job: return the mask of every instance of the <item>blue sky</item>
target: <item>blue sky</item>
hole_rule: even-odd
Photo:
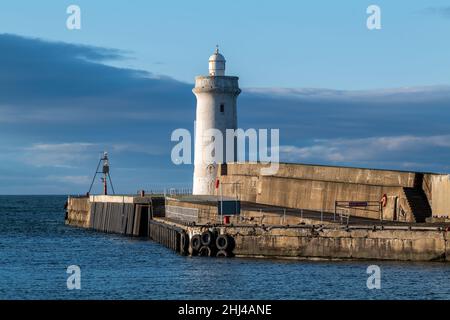
[[[348,1],[293,1],[254,0],[218,2],[202,0],[156,1],[140,0],[132,1],[81,0],[75,1],[51,0],[29,1],[2,1],[0,9],[0,30],[4,32],[46,39],[121,49],[127,52],[130,59],[114,63],[172,77],[181,81],[192,82],[193,76],[205,69],[204,59],[217,43],[221,46],[229,62],[229,72],[241,75],[242,87],[316,87],[340,89],[370,89],[390,87],[447,84],[450,67],[448,56],[450,44],[447,40],[450,15],[446,9],[450,4],[448,0]],[[82,31],[70,31],[65,28],[66,9],[69,4],[78,4],[82,10]],[[382,8],[382,30],[374,32],[366,28],[366,7],[374,3]]]
[[[227,74],[239,75],[243,92],[239,99],[239,125],[244,128],[280,128],[283,161],[446,172],[450,172],[450,42],[446,40],[450,30],[450,3],[443,1],[237,1],[228,3],[205,1],[3,1],[0,6],[0,194],[85,193],[100,152],[106,148],[111,152],[113,181],[118,192],[134,192],[138,189],[191,185],[192,167],[170,164],[170,132],[178,127],[192,129],[195,111],[195,98],[191,92],[194,76],[207,72],[207,59],[217,43],[228,60]],[[382,12],[382,30],[370,31],[366,28],[366,7],[371,4],[380,5]],[[74,3],[81,7],[82,29],[71,31],[66,28],[66,7]]]

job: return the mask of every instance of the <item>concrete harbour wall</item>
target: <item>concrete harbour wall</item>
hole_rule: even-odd
[[[146,236],[180,253],[191,254],[195,251],[181,243],[183,238],[189,242],[195,236],[209,230],[215,234],[229,235],[233,240],[233,255],[244,257],[282,258],[305,259],[347,259],[417,261],[450,261],[450,241],[448,227],[401,225],[357,225],[343,226],[331,223],[315,224],[313,220],[304,219],[299,226],[299,217],[286,217],[292,225],[280,225],[284,219],[278,214],[244,210],[241,218],[251,219],[247,222],[234,216],[233,224],[225,225],[217,221],[217,207],[203,203],[198,204],[168,199],[167,204],[190,208],[196,207],[203,210],[198,217],[207,222],[184,223],[144,214],[152,211],[148,206],[135,199],[133,203],[107,202],[90,202],[89,198],[69,198],[66,223],[76,226],[106,232],[115,232],[131,236]]]
[[[431,180],[432,190],[432,194],[431,205],[434,218],[435,217],[443,217],[450,218],[450,175],[440,175],[438,176],[433,176]]]
[[[152,213],[149,204],[136,197],[131,196],[127,197],[117,196],[91,196],[90,198],[86,197],[80,198],[69,197],[68,201],[66,223],[74,226],[93,229],[98,231],[110,233],[116,233],[134,236],[146,236],[148,233],[148,220]],[[161,215],[160,210],[160,202],[156,206],[156,216]]]
[[[388,260],[417,261],[450,261],[449,251],[450,245],[445,231],[435,231],[379,230],[357,229],[343,230],[330,228],[316,229],[303,227],[305,228],[273,229],[250,228],[228,229],[228,233],[234,235],[236,243],[235,255],[273,257],[279,256],[286,257],[334,259],[365,259]]]
[[[450,244],[448,231],[422,228],[411,229],[398,227],[375,227],[355,226],[347,229],[333,226],[306,225],[293,227],[271,226],[259,226],[239,225],[216,228],[220,234],[227,234],[233,237],[235,244],[234,255],[242,257],[275,258],[310,259],[336,259],[418,261],[433,261],[450,262]],[[192,237],[208,229],[208,227],[200,226],[189,226],[177,225]],[[160,222],[172,225],[172,223],[160,220]]]
[[[450,212],[450,184],[448,176],[436,174],[426,174],[411,172],[341,167],[295,164],[280,164],[279,171],[272,175],[261,175],[261,170],[265,165],[254,163],[229,163],[218,168],[218,173],[222,186],[214,191],[215,195],[223,194],[230,197],[239,195],[241,200],[284,207],[322,211],[333,212],[335,207],[335,201],[369,201],[378,202],[385,193],[388,198],[387,204],[383,209],[382,215],[384,220],[396,220],[408,222],[416,221],[412,209],[405,193],[405,188],[414,188],[425,194],[425,199],[432,206],[433,212],[440,215],[444,212]],[[380,213],[353,208],[348,210],[351,215],[369,218],[379,219]]]
[[[84,197],[80,198],[70,197],[67,203],[67,210],[66,223],[75,226],[80,227],[89,228],[90,224],[90,209],[91,211],[90,204],[91,204],[88,197]]]

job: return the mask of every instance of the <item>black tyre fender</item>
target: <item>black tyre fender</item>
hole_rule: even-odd
[[[210,257],[212,253],[211,248],[210,248],[207,246],[202,246],[198,251],[198,256],[201,256]]]
[[[219,250],[216,255],[216,257],[227,257],[229,256],[227,251],[223,250]]]
[[[227,250],[229,246],[229,242],[230,243],[228,235],[225,235],[221,234],[223,235],[218,235],[218,237],[216,239],[216,247],[220,250]]]
[[[189,235],[185,232],[181,232],[180,237],[180,252],[183,254],[187,253],[189,249]]]
[[[211,231],[207,230],[208,231],[204,231],[201,235],[201,244],[204,246],[210,246],[214,244],[214,235]]]
[[[191,243],[191,248],[195,251],[199,251],[199,250],[201,247],[201,239],[200,235],[196,234],[198,235],[193,235],[191,238],[190,245]]]

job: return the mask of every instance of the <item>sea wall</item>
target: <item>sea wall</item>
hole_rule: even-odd
[[[88,197],[69,197],[67,203],[67,207],[66,224],[67,224],[79,227],[89,228],[90,224],[90,212],[91,208],[90,204],[91,204]]]
[[[421,231],[399,230],[384,230],[352,229],[346,230],[327,228],[320,230],[312,228],[274,228],[269,230],[260,228],[234,228],[226,231],[234,236],[236,244],[235,255],[274,257],[278,256],[287,257],[319,258],[330,259],[365,259],[388,260],[421,261],[450,261],[450,247],[447,232],[426,230]]]
[[[450,261],[450,244],[448,232],[443,230],[419,229],[410,230],[394,227],[389,228],[356,226],[351,228],[337,228],[333,226],[316,226],[311,225],[291,227],[269,226],[264,227],[258,226],[241,226],[220,227],[220,233],[225,233],[233,237],[235,245],[233,252],[235,256],[248,257],[282,258],[327,259],[352,259],[375,260],[420,261]],[[200,227],[187,227],[189,235],[199,234],[206,229]]]
[[[392,186],[413,187],[416,179],[416,173],[403,171],[383,170],[347,167],[329,166],[302,164],[296,164],[280,163],[278,171],[271,176],[282,178],[311,180],[318,181],[325,181],[345,183],[385,186]],[[261,176],[261,168],[267,168],[267,165],[256,163],[229,163],[226,170],[228,175]]]
[[[111,202],[98,202],[90,203],[88,198],[69,198],[66,224],[108,232],[115,232],[132,236],[147,236],[176,251],[183,247],[185,254],[195,252],[179,242],[188,235],[188,242],[195,235],[209,230],[217,234],[225,234],[232,237],[234,245],[232,254],[244,257],[319,259],[360,259],[418,261],[450,261],[450,240],[448,227],[420,226],[407,225],[399,226],[344,226],[332,224],[315,225],[313,221],[304,220],[302,225],[279,225],[285,218],[280,215],[255,211],[242,211],[242,218],[248,219],[255,218],[251,221],[237,220],[227,225],[220,224],[212,225],[209,220],[205,223],[186,224],[150,215],[151,209],[147,204]],[[217,207],[206,204],[193,204],[188,202],[168,200],[170,204],[188,208],[201,208],[205,212],[199,215],[201,220],[213,217],[217,218]],[[290,223],[298,222],[298,218],[291,218]]]
[[[420,174],[412,172],[353,168],[295,164],[280,164],[279,170],[271,175],[262,175],[261,170],[265,165],[253,163],[230,163],[218,168],[219,178],[222,184],[221,189],[215,189],[216,196],[221,192],[227,196],[234,196],[239,193],[241,200],[284,207],[333,212],[335,208],[335,201],[371,201],[378,202],[385,193],[388,198],[387,204],[383,209],[382,215],[384,220],[400,219],[399,210],[403,214],[401,221],[414,221],[414,217],[405,195],[404,188],[411,188],[416,187]],[[347,210],[350,215],[376,219],[380,218],[380,213],[375,210],[371,211],[351,208]]]
[[[445,217],[450,218],[450,175],[434,175],[431,179],[431,187],[432,191],[431,192],[432,196],[431,205],[434,218],[435,217]]]
[[[68,197],[66,223],[73,226],[87,228],[103,232],[112,233],[116,233],[133,236],[148,236],[148,222],[151,217],[164,216],[164,201],[162,197],[150,197],[118,196],[91,196],[82,198],[72,197]]]

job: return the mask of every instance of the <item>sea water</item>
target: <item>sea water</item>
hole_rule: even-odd
[[[67,196],[0,196],[0,299],[450,299],[450,263],[425,263],[373,261],[303,261],[235,258],[221,259],[182,256],[148,239],[138,239],[112,234],[106,234],[64,225],[64,206]],[[372,264],[380,267],[380,289],[369,289],[367,283],[370,276],[366,270]],[[80,270],[80,289],[68,289],[67,281],[70,276],[67,272],[68,266],[78,266]]]

